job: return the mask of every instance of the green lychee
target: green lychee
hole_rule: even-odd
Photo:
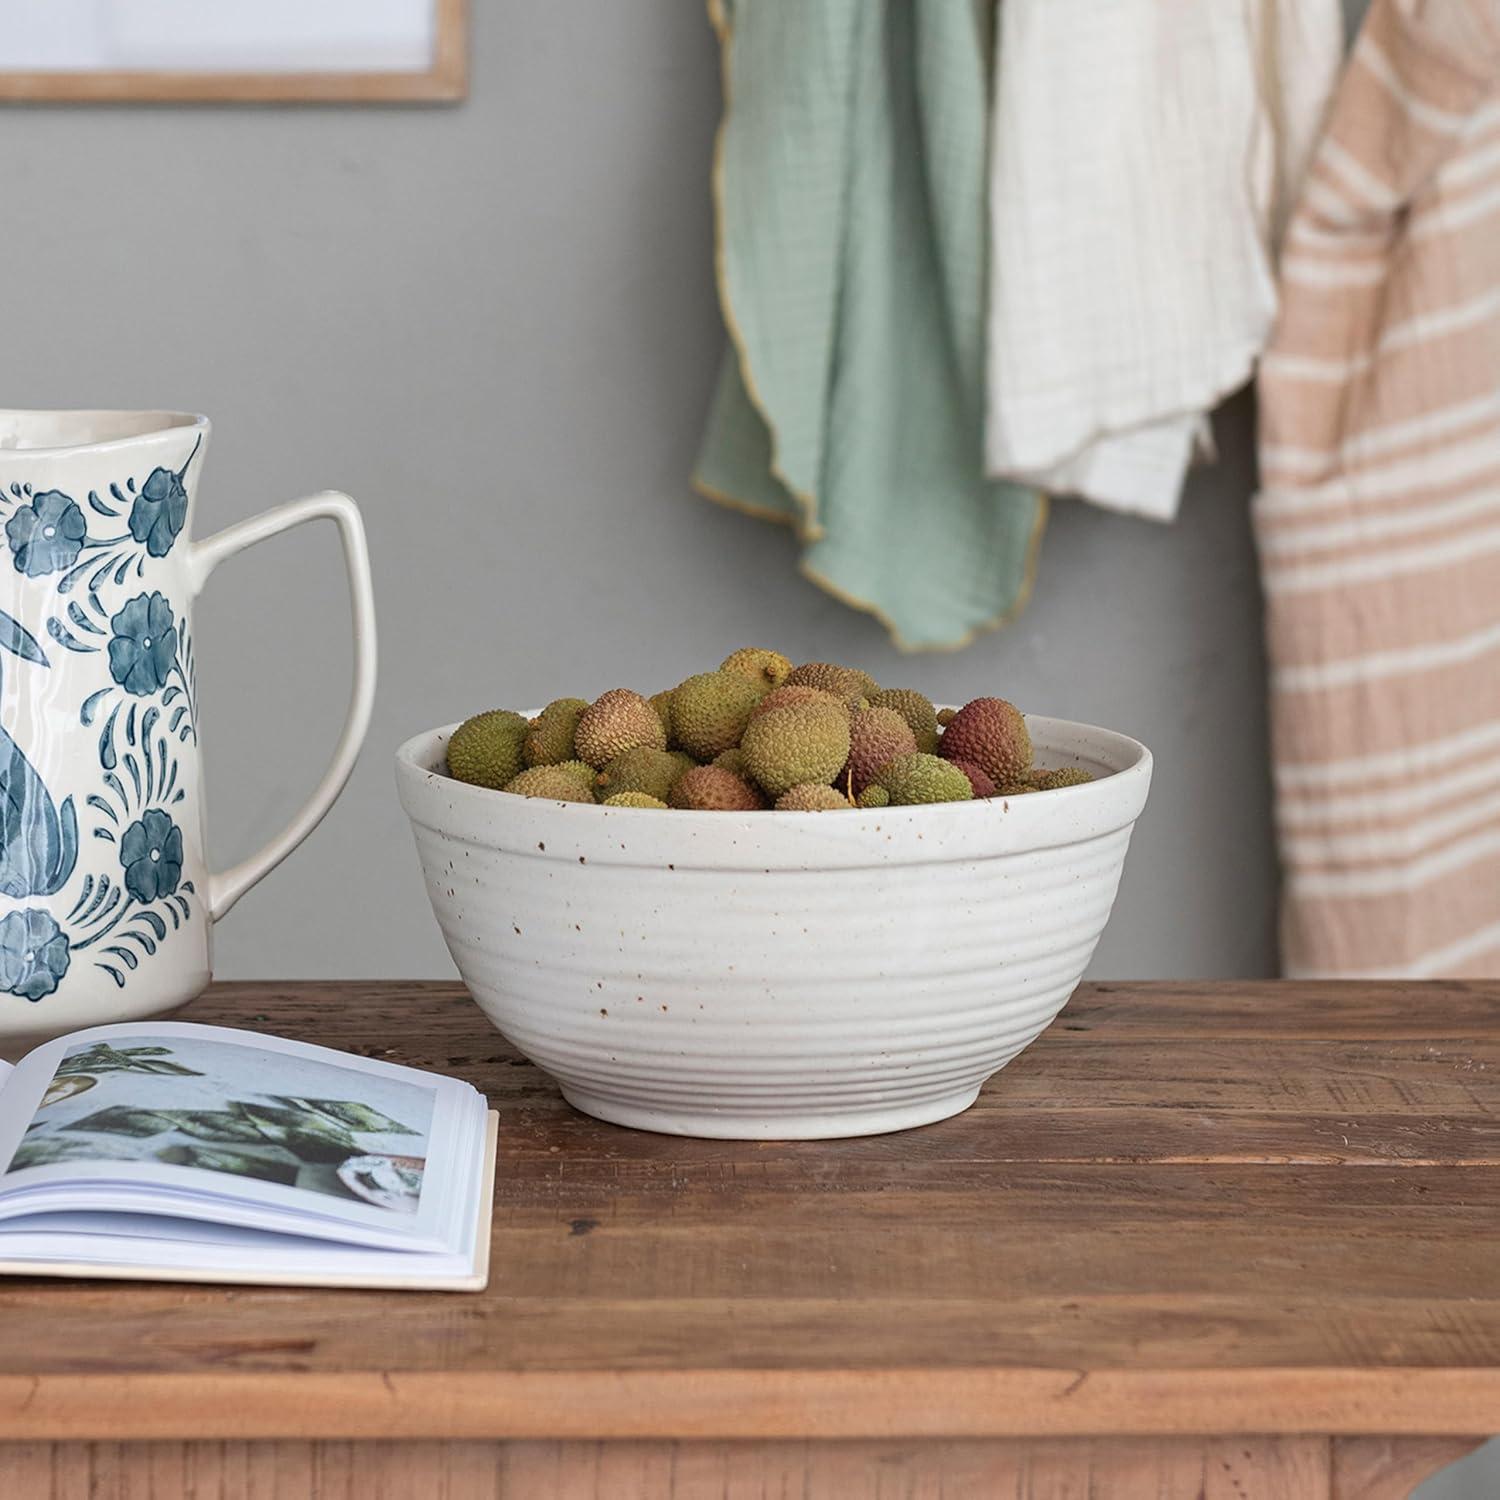
[[[781,685],[794,669],[791,661],[781,653],[762,648],[740,648],[725,659],[718,670],[738,673],[755,682],[763,692]]]
[[[523,768],[523,743],[529,730],[529,723],[522,715],[506,710],[492,710],[470,718],[453,731],[447,749],[447,763],[449,774],[459,781],[494,789],[504,788]]]
[[[576,698],[562,698],[549,703],[531,722],[523,747],[523,755],[527,766],[556,764],[574,757],[574,737],[578,721],[588,706],[587,701]]]
[[[667,737],[667,745],[671,748],[671,719],[670,714],[671,690],[664,690],[649,697],[648,701],[660,720],[664,733]]]
[[[764,695],[764,689],[748,676],[732,671],[720,671],[692,676],[672,691],[670,708],[672,741],[700,761],[709,761],[725,750],[737,745],[751,713]]]
[[[527,769],[521,772],[506,785],[504,790],[516,795],[565,802],[584,802],[591,803],[595,800],[590,789],[583,785],[575,774],[558,765],[547,765]]]
[[[959,767],[938,756],[916,752],[897,757],[881,769],[877,780],[889,794],[892,806],[971,800],[974,793],[968,779]]]
[[[800,783],[830,784],[848,758],[850,743],[849,717],[838,705],[810,702],[777,709],[753,717],[745,729],[741,745],[748,771],[764,792],[774,798]]]
[[[598,795],[606,799],[619,793],[643,793],[665,802],[675,781],[695,764],[691,757],[679,751],[662,750],[647,746],[638,746],[614,758],[594,779]]]
[[[1090,783],[1094,780],[1092,773],[1079,766],[1074,766],[1049,770],[1034,770],[1029,779],[1032,786],[1038,790],[1053,790]]]
[[[774,805],[776,811],[799,811],[848,810],[852,803],[840,792],[829,785],[803,783],[790,788],[779,797]]]
[[[595,787],[596,774],[592,767],[579,760],[573,759],[558,763],[550,768],[573,778],[578,785],[592,797],[596,796]]]

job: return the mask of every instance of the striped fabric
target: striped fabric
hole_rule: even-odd
[[[1500,0],[1373,0],[1284,245],[1280,319],[1259,375],[1261,483],[1253,514],[1267,603],[1278,833],[1285,875],[1282,932],[1285,971],[1295,975],[1500,975]]]

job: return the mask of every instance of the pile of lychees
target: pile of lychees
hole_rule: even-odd
[[[466,720],[452,735],[447,752],[448,771],[458,780],[519,795],[616,807],[699,810],[819,811],[969,800],[1058,789],[1092,780],[1082,768],[1038,769],[1023,714],[1003,698],[983,697],[939,714],[930,700],[912,689],[883,689],[863,671],[820,661],[796,667],[777,651],[746,647],[731,654],[717,670],[690,677],[674,689],[648,697],[621,687],[591,702],[574,698],[556,699],[533,718],[496,709]]]

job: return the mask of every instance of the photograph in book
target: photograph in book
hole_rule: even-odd
[[[134,1035],[122,1041],[80,1043],[64,1053],[6,1174],[55,1163],[127,1161],[193,1168],[273,1183],[409,1215],[418,1208],[434,1111],[435,1090],[426,1085],[254,1046],[178,1036]]]

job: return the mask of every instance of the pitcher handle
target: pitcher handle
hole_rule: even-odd
[[[369,725],[376,683],[376,632],[373,593],[366,538],[359,510],[350,496],[331,490],[288,503],[229,527],[194,545],[191,556],[191,583],[196,596],[220,563],[250,546],[301,524],[320,519],[331,519],[339,528],[352,602],[354,652],[352,693],[346,719],[331,761],[318,787],[286,827],[254,854],[225,871],[210,875],[207,903],[211,920],[220,920],[242,896],[303,841],[328,812],[350,776]]]

